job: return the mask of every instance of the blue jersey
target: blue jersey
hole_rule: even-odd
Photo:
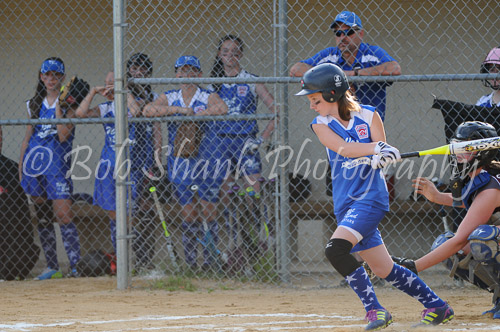
[[[337,65],[344,70],[351,71],[357,68],[361,69],[380,65],[383,63],[395,61],[385,50],[377,46],[361,43],[354,62],[351,66],[342,57],[341,50],[337,47],[333,47],[327,48],[319,52],[311,58],[300,61],[309,65],[314,66],[324,63],[332,63]],[[386,87],[393,83],[375,82],[368,82],[366,83],[356,84],[355,88],[357,96],[361,104],[374,105],[383,121],[385,117],[386,101]]]
[[[218,93],[221,98],[228,106],[228,115],[247,114],[255,114],[257,109],[258,99],[255,84],[243,84],[222,84]],[[213,125],[211,125],[209,130],[217,134],[244,135],[254,134],[258,133],[257,121],[244,120],[242,121],[215,121]],[[236,77],[241,78],[252,78],[257,76],[242,69]],[[213,90],[214,86],[209,86],[209,89]]]
[[[370,157],[352,158],[344,157],[331,150],[326,148],[329,161],[332,171],[332,194],[335,215],[344,215],[354,202],[362,202],[367,205],[375,206],[385,211],[389,211],[389,196],[387,187],[384,176],[380,169],[375,170],[370,166]],[[329,116],[318,116],[313,120],[312,124],[325,124],[338,135],[347,142],[354,142],[367,143],[372,142],[370,128],[375,108],[370,106],[362,105],[361,112],[351,112],[351,118],[346,129],[336,118]]]
[[[493,107],[495,106],[500,107],[500,102],[495,105],[493,105],[493,99],[492,101],[493,95],[493,93],[486,95],[481,97],[477,102],[476,105],[478,106],[489,107]]]
[[[105,133],[105,142],[101,154],[101,165],[109,164],[110,170],[114,170],[116,157],[115,145],[116,143],[116,138],[115,123],[104,123],[103,125]],[[139,158],[141,154],[140,151],[141,147],[136,144],[136,136],[135,123],[129,123],[129,139],[131,166],[132,169],[138,169],[141,162]],[[102,118],[115,118],[115,106],[114,101],[109,101],[99,105],[100,114]],[[128,117],[131,117],[130,112]]]
[[[56,125],[51,124],[33,125],[34,130],[24,155],[23,164],[24,173],[34,176],[43,174],[46,175],[58,175],[69,176],[68,172],[71,166],[71,152],[74,135],[74,130],[68,139],[63,142],[59,141]],[[45,98],[39,113],[39,119],[56,119],[56,102],[50,106]],[[27,102],[28,112],[30,116],[29,101]]]
[[[167,167],[168,165],[169,177],[175,184],[193,184],[196,176],[198,174],[194,168],[199,158],[176,158],[173,153],[169,153]],[[212,92],[206,89],[198,88],[195,94],[188,105],[185,104],[183,99],[181,90],[170,90],[165,93],[169,106],[189,107],[193,109],[195,114],[203,111],[207,109],[208,99]],[[173,152],[175,138],[180,122],[172,122],[167,124],[168,132],[168,144]],[[203,149],[207,149],[207,140],[205,136],[200,145],[198,153],[200,155]],[[204,122],[201,127],[201,132],[205,133],[207,127]],[[178,116],[182,116],[180,113]]]

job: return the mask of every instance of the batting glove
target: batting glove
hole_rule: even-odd
[[[375,147],[374,152],[375,155],[371,158],[371,164],[374,169],[382,168],[392,163],[395,163],[402,160],[400,153],[398,149],[384,142],[379,141]]]

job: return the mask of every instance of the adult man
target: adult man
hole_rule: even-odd
[[[330,27],[333,30],[337,47],[329,47],[319,52],[311,58],[301,61],[293,65],[290,70],[290,76],[295,77],[301,77],[310,68],[322,63],[332,63],[336,64],[344,70],[347,76],[367,76],[390,75],[401,75],[401,70],[400,65],[386,51],[379,47],[363,43],[364,32],[360,18],[354,12],[344,11],[337,15]],[[374,105],[381,117],[383,121],[385,117],[386,99],[386,87],[392,83],[384,82],[372,82],[370,83],[363,83],[354,85],[355,92],[361,104]]]

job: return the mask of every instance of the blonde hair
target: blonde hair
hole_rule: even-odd
[[[359,112],[361,111],[361,107],[357,100],[356,96],[349,90],[347,90],[343,96],[338,100],[338,109],[340,118],[345,121],[349,121],[351,119],[350,112],[353,111]]]

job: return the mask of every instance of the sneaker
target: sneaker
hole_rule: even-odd
[[[500,319],[500,299],[499,297],[496,301],[496,303],[493,307],[493,308],[482,313],[482,315],[491,315],[493,319]]]
[[[65,276],[68,278],[78,278],[80,277],[80,273],[78,272],[76,268],[72,268],[68,274]]]
[[[391,324],[393,322],[391,314],[386,310],[384,309],[375,309],[368,311],[365,317],[365,320],[369,322],[365,329],[366,330],[379,330],[384,328]]]
[[[62,272],[59,270],[52,269],[50,268],[46,268],[42,273],[35,278],[34,279],[34,280],[38,280],[57,279],[62,278],[63,276]]]
[[[429,308],[422,311],[422,318],[419,324],[415,325],[415,327],[419,326],[443,324],[453,319],[454,317],[454,312],[451,306],[447,302],[443,306],[435,308]]]

